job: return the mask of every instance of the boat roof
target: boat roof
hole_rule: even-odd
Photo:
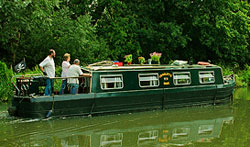
[[[127,66],[128,65],[123,66],[119,66],[114,64],[115,65],[99,66],[92,66],[82,67],[83,70],[88,71],[102,71],[119,70],[139,70],[146,69],[144,70],[151,69],[196,69],[213,68],[217,67],[218,68],[219,66],[213,64],[205,65],[200,65],[196,64],[190,65],[189,64],[185,65],[180,65],[176,66],[170,65],[154,65],[146,64],[142,65],[138,64],[134,64]]]

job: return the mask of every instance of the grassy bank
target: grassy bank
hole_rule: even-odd
[[[12,98],[14,88],[11,82],[11,80],[12,76],[16,75],[35,74],[41,74],[42,76],[42,73],[38,67],[39,66],[37,66],[32,69],[27,69],[25,70],[21,73],[17,74],[12,71],[12,68],[7,68],[6,64],[5,63],[0,61],[0,102],[5,102],[11,99],[11,96]],[[237,66],[233,67],[228,67],[223,65],[219,65],[222,67],[224,76],[225,75],[229,75],[234,74],[235,76],[236,82],[236,86],[239,87],[245,87],[249,85],[250,85],[250,66],[246,65],[242,68],[241,66],[241,68]],[[57,80],[58,81],[55,82],[54,89],[57,94],[60,90],[61,84],[61,80]],[[59,76],[60,78],[61,72],[61,67],[56,67],[56,76]],[[13,82],[15,82],[15,79],[13,79]]]

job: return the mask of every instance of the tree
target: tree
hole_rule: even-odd
[[[15,64],[16,60],[19,60],[25,57],[29,67],[32,67],[42,61],[50,48],[54,48],[57,53],[56,64],[60,65],[64,53],[68,52],[72,54],[72,58],[78,58],[86,64],[103,59],[107,57],[107,47],[102,38],[97,37],[95,30],[95,26],[91,26],[91,17],[88,15],[82,15],[72,20],[72,15],[73,13],[67,6],[61,5],[59,1],[42,0],[26,1],[16,0],[18,1],[4,1],[1,6],[2,7],[0,14],[5,18],[1,22],[1,33],[0,35],[2,39],[0,42],[3,52],[0,57],[9,64]],[[13,56],[13,60],[5,56],[7,55]]]

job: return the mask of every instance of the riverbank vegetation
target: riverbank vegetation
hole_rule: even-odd
[[[250,85],[250,66],[246,64],[245,65],[245,66],[240,68],[236,65],[235,67],[232,67],[220,65],[222,68],[224,76],[225,75],[229,75],[234,74],[236,83],[236,87],[245,87],[249,85]]]
[[[0,61],[0,101],[8,101],[6,100],[10,99],[13,94],[13,90],[11,89],[13,89],[11,83],[11,79],[13,74],[12,69],[8,69],[6,64],[5,63]]]
[[[9,68],[15,65],[24,58],[29,69],[33,68],[45,58],[48,52],[48,49],[52,48],[56,50],[56,56],[55,61],[57,66],[61,65],[64,53],[70,53],[73,59],[78,58],[84,66],[94,62],[105,60],[123,61],[125,55],[132,55],[133,61],[137,61],[140,56],[145,58],[146,62],[150,57],[150,53],[157,52],[162,53],[159,63],[165,64],[177,59],[190,61],[194,63],[198,61],[206,61],[210,60],[213,63],[221,63],[227,73],[233,71],[236,75],[237,85],[244,86],[249,82],[249,70],[250,56],[250,38],[250,6],[248,1],[242,0],[227,0],[207,1],[179,0],[171,1],[167,0],[157,1],[148,1],[134,0],[130,1],[114,0],[87,0],[85,1],[75,0],[2,0],[0,3],[0,44],[1,48],[0,61],[6,63]],[[10,85],[4,76],[0,83]],[[0,96],[3,101],[7,97]]]

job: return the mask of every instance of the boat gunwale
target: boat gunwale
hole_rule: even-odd
[[[236,84],[232,83],[216,84],[212,83],[212,84],[203,85],[187,86],[183,86],[164,88],[154,88],[140,89],[136,90],[118,91],[107,91],[95,93],[83,93],[74,95],[74,94],[56,95],[55,94],[54,99],[58,99],[58,97],[66,97],[71,96],[71,99],[73,96],[75,100],[80,97],[84,95],[87,96],[93,95],[93,98],[100,98],[95,96],[98,94],[99,95],[117,93],[135,92],[150,91],[157,91],[162,90],[181,89],[189,89],[204,88],[209,87],[219,89],[232,87]],[[18,98],[23,99],[21,98],[30,99],[53,99],[53,96],[38,96],[34,97],[24,96],[20,96],[14,95],[14,98]]]

